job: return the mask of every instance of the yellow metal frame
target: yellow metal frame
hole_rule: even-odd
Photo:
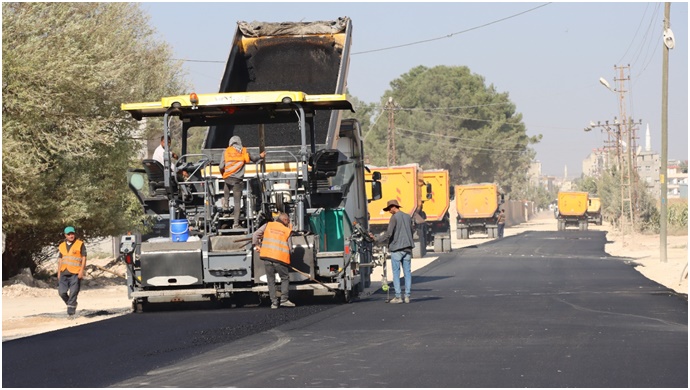
[[[167,97],[163,97],[160,102],[121,103],[121,110],[130,112],[134,117],[155,116],[163,116],[168,109],[175,107],[185,111],[190,110],[202,110],[208,108],[233,107],[240,110],[244,107],[259,106],[287,106],[291,103],[300,103],[316,109],[353,109],[345,94],[308,95],[299,91],[263,91],[258,92],[215,93],[205,94],[197,94],[197,102],[192,104],[191,94]]]

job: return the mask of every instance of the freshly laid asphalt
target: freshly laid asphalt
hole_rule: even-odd
[[[113,319],[3,343],[3,387],[511,387],[688,387],[687,296],[680,296],[636,272],[630,260],[610,257],[604,253],[605,231],[528,232],[445,254],[413,274],[411,304],[388,304],[386,292],[372,290],[352,304],[305,303],[294,309],[271,310],[264,306],[213,310],[179,310],[127,315]]]

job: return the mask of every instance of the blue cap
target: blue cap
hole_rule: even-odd
[[[75,228],[71,226],[69,226],[64,229],[64,234],[75,233]]]

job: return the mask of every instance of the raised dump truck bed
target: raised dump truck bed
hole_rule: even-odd
[[[238,22],[232,46],[218,92],[244,92],[293,90],[302,91],[309,95],[345,94],[352,32],[352,24],[349,18],[344,17],[331,21],[299,22]],[[235,124],[210,127],[204,146],[205,153],[213,156],[213,160],[217,162],[223,149],[227,147],[230,136],[239,135],[246,147],[258,147],[261,143],[255,124]],[[313,135],[317,148],[336,148],[341,115],[338,110],[328,110],[315,113]],[[283,123],[265,123],[265,132],[273,134],[264,140],[265,146],[298,146],[302,144],[299,132],[294,131],[294,127]]]

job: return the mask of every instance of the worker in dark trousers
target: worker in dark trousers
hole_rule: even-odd
[[[503,238],[504,234],[505,223],[506,221],[505,210],[501,209],[499,214],[497,218],[497,228],[498,238]]]
[[[277,218],[277,222],[268,222],[255,231],[252,237],[252,241],[255,250],[259,251],[260,258],[264,261],[270,299],[271,299],[271,308],[276,310],[279,306],[284,307],[293,307],[296,305],[288,300],[289,290],[290,240],[289,239],[292,233],[292,227],[290,223],[288,214],[284,213],[280,213]],[[275,277],[276,271],[281,279],[281,291],[280,304],[276,294]]]
[[[76,238],[75,227],[69,226],[64,229],[65,239],[58,247],[59,252],[58,259],[58,293],[67,306],[67,315],[72,316],[76,313],[77,303],[77,299],[80,289],[80,283],[84,276],[87,253],[86,248],[82,240]]]
[[[250,154],[247,150],[247,148],[242,146],[242,139],[238,136],[231,136],[228,148],[226,148],[219,164],[219,169],[222,175],[224,182],[224,194],[222,206],[224,212],[228,209],[229,195],[231,188],[233,195],[233,229],[238,229],[242,228],[240,221],[241,200],[246,163],[259,161],[260,159],[265,158],[266,152],[264,151],[257,156]]]

